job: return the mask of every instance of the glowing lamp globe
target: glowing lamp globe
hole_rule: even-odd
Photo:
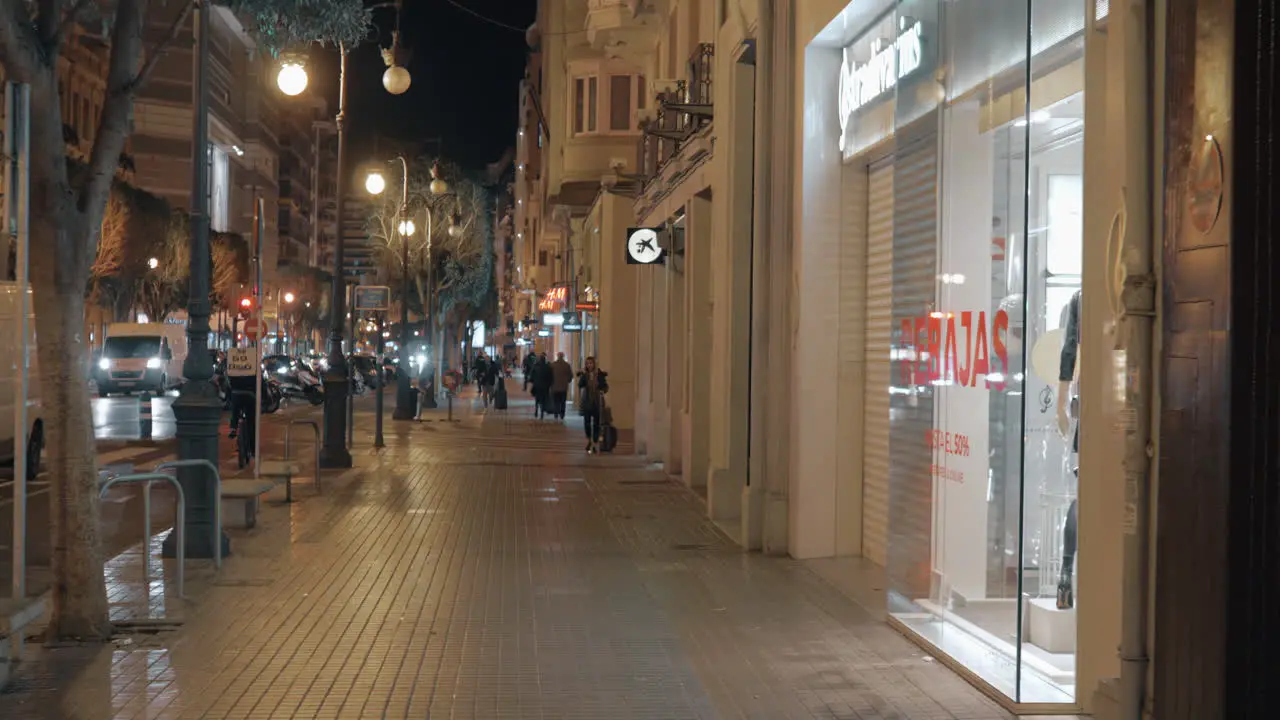
[[[373,195],[379,195],[385,190],[386,182],[382,174],[378,172],[370,172],[366,178],[365,187],[368,192]]]
[[[385,89],[390,93],[394,95],[400,95],[404,93],[409,89],[411,82],[411,77],[409,72],[404,67],[397,65],[393,65],[385,70],[382,80]]]
[[[285,95],[294,96],[301,94],[306,89],[308,82],[307,72],[301,63],[295,62],[286,62],[281,65],[277,78],[278,87]]]
[[[452,237],[456,239],[462,237],[463,231],[461,227],[457,225],[451,225],[448,230],[448,234]]]
[[[286,292],[283,298],[286,303],[293,303],[295,300],[295,295],[291,292]]]
[[[448,192],[448,184],[441,179],[437,178],[432,180],[429,187],[432,194],[439,195],[444,194]]]
[[[411,220],[404,220],[399,225],[399,230],[400,234],[407,237],[413,235],[416,229],[414,222]]]

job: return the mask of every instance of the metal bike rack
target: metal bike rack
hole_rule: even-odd
[[[286,427],[284,445],[284,462],[288,464],[290,457],[291,428],[296,425],[306,425],[312,427],[314,436],[315,468],[315,476],[314,481],[317,494],[321,493],[320,436],[319,424],[312,420],[293,420]],[[292,502],[292,473],[286,478],[286,502]]]
[[[158,473],[170,469],[176,469],[186,467],[200,467],[207,468],[213,476],[215,501],[214,510],[213,545],[214,549],[215,567],[219,570],[222,566],[222,537],[221,498],[221,478],[219,469],[209,460],[201,459],[182,460],[163,462],[157,465],[153,471]]]
[[[151,526],[150,511],[151,507],[150,494],[150,486],[153,481],[161,480],[171,483],[176,490],[177,498],[175,527],[177,554],[177,581],[179,598],[185,598],[184,577],[185,549],[185,496],[182,488],[175,476],[159,472],[109,476],[99,487],[100,498],[113,486],[119,484],[142,483],[144,487],[144,526],[143,559],[144,581],[149,582]]]

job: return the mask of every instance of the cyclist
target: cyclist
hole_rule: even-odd
[[[255,394],[254,390],[255,382],[255,376],[233,376],[226,378],[230,388],[231,402],[230,429],[229,437],[233,439],[237,437],[239,419],[242,413],[249,418],[253,418],[254,410]],[[262,394],[266,394],[266,379],[264,376],[262,386]]]

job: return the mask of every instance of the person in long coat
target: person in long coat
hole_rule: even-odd
[[[544,417],[550,402],[550,393],[553,380],[552,366],[547,362],[545,353],[541,353],[534,365],[532,373],[532,392],[535,402],[535,417],[540,418]]]

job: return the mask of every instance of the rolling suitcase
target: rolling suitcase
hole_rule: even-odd
[[[600,422],[600,451],[611,454],[616,446],[617,442],[617,429],[613,426],[611,410],[605,402],[602,394],[601,397]]]

